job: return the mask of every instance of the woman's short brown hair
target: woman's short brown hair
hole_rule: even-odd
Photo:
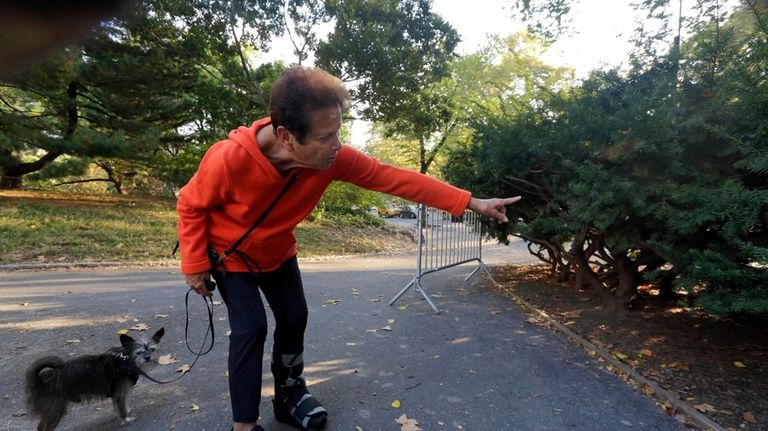
[[[297,65],[284,70],[271,89],[270,108],[270,115],[273,127],[282,126],[290,130],[301,143],[309,130],[309,113],[318,109],[332,108],[338,106],[344,114],[348,110],[350,97],[341,80],[322,69]]]

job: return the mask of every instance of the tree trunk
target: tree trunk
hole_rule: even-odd
[[[4,173],[0,179],[0,189],[19,189],[23,186],[22,178],[19,177],[9,176]]]
[[[44,156],[33,162],[24,163],[10,151],[5,150],[2,155],[5,160],[0,179],[0,189],[20,189],[23,185],[23,176],[27,174],[39,171],[64,153],[60,150],[49,150]],[[64,132],[64,140],[68,139],[76,132],[78,124],[78,114],[76,102],[78,83],[74,81],[68,84],[66,92],[68,99],[64,112],[67,119],[66,126]]]
[[[588,228],[584,228],[574,239],[570,252],[571,262],[575,271],[575,287],[581,289],[588,287],[593,289],[601,298],[605,304],[609,306],[613,304],[613,298],[611,294],[591,268],[588,257],[585,255],[584,248]]]
[[[11,156],[7,160],[17,162],[14,164],[7,164],[3,168],[0,180],[0,189],[20,189],[23,185],[23,176],[30,173],[38,171],[56,159],[62,153],[57,151],[50,151],[36,161],[27,163],[21,162],[18,158]]]
[[[625,251],[614,257],[614,261],[613,268],[617,274],[618,281],[614,295],[613,304],[613,309],[622,311],[630,309],[632,301],[637,292],[638,282],[638,275],[635,264],[627,257]]]

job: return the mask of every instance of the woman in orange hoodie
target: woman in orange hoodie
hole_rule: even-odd
[[[498,221],[506,222],[505,207],[521,198],[476,199],[468,192],[422,174],[384,164],[340,142],[338,135],[349,97],[340,80],[320,69],[296,66],[285,70],[272,87],[269,117],[232,131],[227,139],[214,144],[203,158],[197,172],[180,192],[177,208],[179,216],[178,230],[182,257],[182,269],[188,285],[200,295],[212,295],[206,286],[212,274],[218,284],[229,314],[231,330],[228,361],[230,394],[233,409],[234,431],[263,430],[257,423],[261,390],[261,363],[267,331],[267,320],[259,289],[263,292],[275,318],[272,370],[275,380],[274,412],[277,419],[299,429],[312,431],[322,429],[327,421],[327,411],[308,392],[302,375],[304,336],[307,320],[307,307],[296,257],[297,250],[294,229],[314,208],[331,181],[343,181],[448,211],[458,217],[467,208]],[[211,256],[222,256],[262,215],[266,215],[252,232],[212,270]]]

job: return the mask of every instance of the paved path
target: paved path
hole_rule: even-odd
[[[466,284],[463,279],[474,267],[470,264],[427,276],[422,285],[432,293],[442,311],[438,316],[416,294],[408,293],[391,308],[386,302],[415,275],[413,256],[302,261],[310,318],[305,356],[308,364],[306,371],[313,392],[332,414],[327,430],[400,430],[395,421],[401,414],[417,420],[423,430],[585,430],[680,430],[684,428],[616,377],[604,371],[584,353],[545,329],[526,323],[526,318],[506,299],[484,287],[484,275],[479,273]],[[25,365],[43,354],[67,355],[98,352],[117,343],[116,331],[140,323],[166,328],[163,351],[180,357],[182,363],[158,368],[151,373],[158,378],[173,378],[175,367],[193,359],[183,345],[184,322],[183,285],[176,269],[134,270],[21,271],[0,273],[0,430],[30,430],[35,425],[24,413],[22,376]],[[229,405],[226,378],[226,312],[222,305],[215,307],[217,337],[214,352],[201,358],[191,373],[173,385],[157,385],[142,379],[133,391],[132,404],[138,421],[124,429],[113,420],[109,402],[74,407],[64,419],[59,430],[224,430],[229,428]],[[484,254],[489,264],[528,260],[519,244],[489,247]],[[292,429],[274,421],[269,405],[272,381],[265,377],[262,425],[269,431],[285,431]],[[204,332],[204,313],[201,301],[194,297],[191,333],[195,346]],[[390,406],[397,399],[400,409]]]

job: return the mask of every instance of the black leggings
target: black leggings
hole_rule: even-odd
[[[264,346],[268,329],[264,305],[259,292],[260,287],[272,311],[275,321],[273,352],[278,355],[303,353],[304,335],[307,322],[307,306],[297,260],[295,256],[282,264],[277,270],[256,275],[245,272],[228,272],[224,275],[220,273],[213,274],[227,308],[231,329],[228,362],[230,395],[234,422],[252,423],[258,419],[262,380],[262,364],[264,353]]]

